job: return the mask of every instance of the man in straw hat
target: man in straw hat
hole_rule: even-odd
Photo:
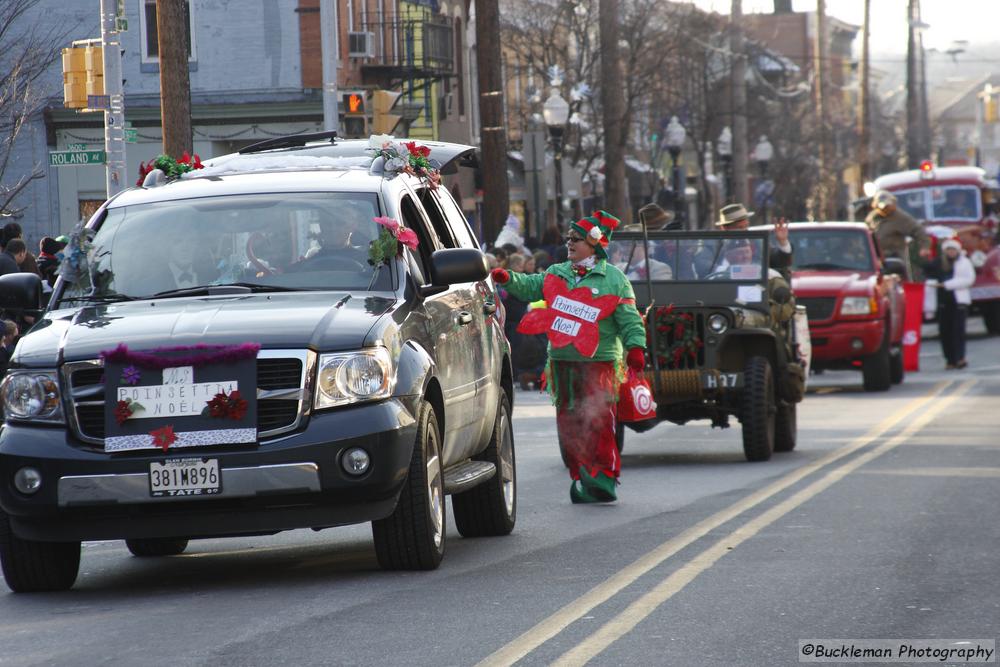
[[[616,404],[625,366],[640,373],[645,365],[646,333],[642,318],[636,309],[633,288],[621,270],[608,261],[607,247],[619,220],[605,211],[596,212],[571,224],[566,240],[568,261],[551,265],[544,274],[522,274],[497,268],[492,271],[493,281],[504,285],[510,296],[530,302],[545,298],[546,307],[532,310],[521,321],[517,331],[524,333],[544,333],[549,337],[546,383],[557,409],[557,432],[571,478],[570,496],[573,503],[597,503],[617,500],[616,487],[620,471],[620,458],[616,444]]]

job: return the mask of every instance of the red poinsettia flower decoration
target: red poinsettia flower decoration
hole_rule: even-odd
[[[177,160],[178,164],[190,165],[192,169],[201,169],[204,167],[197,153],[192,156],[187,152],[185,150],[180,159]]]
[[[208,402],[208,407],[209,415],[214,418],[227,418],[238,421],[244,418],[248,409],[248,402],[241,397],[239,390],[234,390],[230,394],[218,393]]]
[[[153,439],[153,443],[156,447],[160,447],[166,452],[170,446],[177,441],[177,438],[172,425],[168,425],[149,432]]]
[[[147,175],[152,171],[153,167],[153,162],[152,160],[148,163],[140,162],[139,167],[139,177],[136,182],[136,186],[141,186]]]
[[[129,401],[123,400],[117,401],[117,406],[115,412],[115,417],[119,426],[123,424],[128,418],[132,416],[133,412]]]
[[[410,154],[425,158],[430,155],[431,151],[428,147],[419,145],[414,141],[404,143]]]

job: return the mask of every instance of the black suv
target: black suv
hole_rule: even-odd
[[[515,458],[511,426],[512,384],[510,352],[486,262],[465,219],[447,190],[428,179],[386,169],[387,158],[371,155],[366,142],[302,137],[270,141],[205,163],[207,168],[165,182],[156,171],[146,182],[109,200],[76,235],[82,252],[57,283],[44,312],[37,277],[29,273],[0,276],[0,307],[38,313],[38,323],[19,341],[1,390],[6,420],[0,434],[0,554],[7,585],[17,592],[71,588],[78,573],[81,540],[123,539],[136,557],[181,554],[190,538],[263,534],[371,521],[379,565],[392,570],[437,568],[445,549],[445,494],[452,494],[456,526],[463,536],[508,535],[516,520]],[[473,154],[468,146],[427,142],[432,158],[445,165]],[[380,254],[398,221],[418,243]]]

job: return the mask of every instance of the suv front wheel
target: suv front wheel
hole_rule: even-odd
[[[35,592],[67,590],[72,587],[78,575],[81,551],[81,542],[39,542],[22,539],[13,533],[8,516],[0,510],[0,561],[7,585],[15,592]]]
[[[417,436],[413,451],[407,480],[404,485],[395,510],[390,516],[372,523],[376,555],[381,568],[389,570],[432,570],[438,567],[443,557],[445,549],[446,518],[439,430],[433,406],[424,400],[418,409]]]

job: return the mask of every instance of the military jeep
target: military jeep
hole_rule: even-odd
[[[708,232],[624,231],[617,232],[608,250],[610,262],[621,268],[633,285],[638,309],[645,314],[647,333],[647,376],[652,386],[657,405],[656,419],[619,425],[618,440],[620,450],[624,445],[624,426],[642,432],[665,420],[679,424],[707,418],[714,427],[726,428],[732,415],[741,422],[744,453],[748,461],[767,461],[774,451],[791,451],[796,446],[796,405],[804,397],[810,348],[804,309],[797,309],[786,281],[769,266],[768,234],[760,231]]]

